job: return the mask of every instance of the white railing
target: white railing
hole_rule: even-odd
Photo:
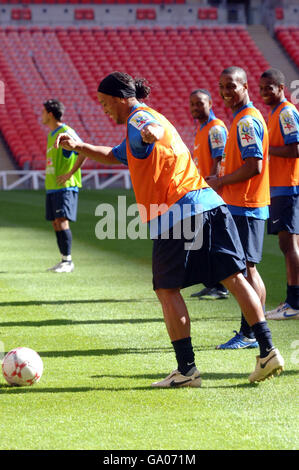
[[[123,169],[112,169],[93,170],[82,170],[82,182],[83,188],[87,187],[100,190],[112,186],[118,186],[127,189],[131,189],[131,182],[129,170]],[[41,170],[10,170],[8,171],[0,171],[0,189],[4,190],[23,189],[32,189],[36,190],[44,188],[45,175],[45,171]]]

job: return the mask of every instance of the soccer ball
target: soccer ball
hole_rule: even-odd
[[[2,372],[5,379],[10,385],[19,386],[28,386],[38,382],[42,376],[43,370],[43,362],[37,352],[29,348],[23,347],[19,347],[8,352],[5,356],[2,363]]]

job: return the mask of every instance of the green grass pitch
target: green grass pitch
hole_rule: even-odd
[[[202,373],[203,384],[201,389],[158,390],[150,388],[151,382],[163,378],[176,367],[175,359],[162,317],[162,312],[151,286],[151,240],[98,240],[95,236],[96,217],[95,208],[102,202],[117,202],[117,194],[127,195],[130,202],[135,202],[132,193],[124,190],[84,191],[80,192],[78,222],[73,225],[73,257],[76,268],[72,274],[55,274],[45,270],[59,261],[55,236],[49,223],[44,220],[44,192],[22,191],[0,192],[1,227],[0,232],[1,259],[0,274],[0,339],[6,351],[18,346],[27,346],[39,352],[44,362],[44,373],[41,382],[32,387],[18,388],[9,387],[1,375],[0,382],[0,449],[141,449],[172,450],[219,449],[298,449],[296,396],[298,392],[298,355],[299,325],[296,321],[270,322],[274,341],[285,358],[285,371],[280,377],[255,385],[249,385],[248,376],[255,367],[256,350],[232,351],[216,351],[215,346],[231,337],[234,329],[239,329],[240,312],[235,300],[199,301],[189,297],[199,286],[182,291],[192,319],[192,335],[198,367]],[[285,268],[276,237],[265,236],[264,257],[259,268],[267,288],[267,308],[274,308],[285,296]]]

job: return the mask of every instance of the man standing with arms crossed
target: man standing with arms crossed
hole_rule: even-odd
[[[213,177],[206,180],[215,190],[219,190],[232,215],[237,227],[246,258],[247,280],[256,292],[264,309],[266,293],[264,284],[256,268],[262,257],[265,221],[269,214],[268,206],[270,202],[268,162],[268,131],[264,120],[261,114],[253,105],[249,97],[247,79],[245,71],[239,67],[232,66],[224,70],[220,77],[220,94],[226,106],[231,108],[234,117],[225,148],[219,178]],[[242,313],[240,332],[235,331],[235,336],[225,343],[219,345],[216,349],[235,349],[254,348],[258,346],[254,333]]]
[[[223,121],[217,118],[212,109],[212,100],[210,92],[204,89],[196,89],[190,95],[190,111],[193,118],[199,122],[196,133],[194,145],[193,160],[200,174],[205,179],[209,176],[215,175],[218,173],[222,156],[227,138],[227,129]],[[198,297],[204,299],[223,299],[228,298],[229,294],[228,290],[220,283],[211,288],[206,287],[199,292],[191,294],[191,297]]]
[[[287,293],[286,300],[273,310],[266,312],[267,319],[276,320],[299,319],[299,113],[295,106],[286,100],[284,93],[285,78],[281,71],[276,69],[270,69],[263,73],[260,79],[260,94],[264,101],[271,109],[268,120],[270,163],[269,161],[271,199],[270,216],[268,223],[268,234],[278,234],[280,248],[285,257],[287,281]]]
[[[104,110],[117,124],[127,124],[127,136],[121,144],[114,147],[96,146],[76,140],[65,133],[57,137],[55,146],[76,151],[84,156],[108,165],[127,162],[130,172],[133,186],[142,221],[153,223],[156,218],[160,219],[176,205],[180,215],[176,225],[184,226],[179,238],[175,225],[168,224],[168,236],[164,238],[164,232],[154,238],[153,245],[153,286],[162,307],[166,327],[175,352],[178,368],[163,380],[152,384],[154,388],[201,387],[201,378],[195,363],[195,357],[190,334],[191,330],[189,314],[180,289],[203,281],[209,286],[221,281],[235,296],[255,334],[260,346],[260,356],[258,356],[255,369],[249,377],[249,382],[258,382],[281,372],[285,363],[277,348],[273,346],[271,333],[267,325],[259,298],[242,274],[245,268],[244,255],[235,225],[222,199],[210,188],[199,174],[187,148],[174,127],[164,116],[140,102],[150,94],[150,88],[146,86],[143,79],[134,79],[124,72],[112,72],[101,81],[98,88],[98,99]],[[197,234],[193,235],[190,244],[190,238],[185,234],[184,227],[186,221],[196,224],[196,218],[199,214],[202,221],[198,234],[202,234],[202,242],[197,249],[191,249],[197,240]]]
[[[65,109],[63,104],[59,101],[55,99],[50,99],[43,104],[42,119],[43,124],[50,128],[47,143],[47,155],[45,184],[46,190],[46,219],[51,221],[56,235],[57,244],[62,258],[60,262],[47,270],[58,273],[68,273],[74,271],[74,265],[71,254],[72,244],[72,234],[69,222],[76,221],[78,200],[78,191],[81,186],[81,175],[80,168],[85,159],[76,152],[54,147],[55,141],[59,133],[67,133],[72,137],[80,140],[75,131],[61,121]]]

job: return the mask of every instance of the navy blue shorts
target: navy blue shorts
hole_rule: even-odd
[[[78,192],[70,190],[60,191],[46,194],[46,220],[52,221],[58,218],[65,218],[71,221],[75,222],[77,217],[78,196]]]
[[[265,220],[257,219],[252,217],[233,215],[233,218],[237,227],[241,242],[245,255],[246,261],[251,262],[257,264],[261,261],[262,257],[263,246],[265,226]]]
[[[178,239],[174,239],[174,229],[169,230],[169,239],[164,239],[160,236],[153,241],[153,255],[152,259],[153,277],[153,286],[154,290],[161,288],[167,289],[174,288],[183,288],[201,283],[208,287],[212,287],[219,282],[238,272],[246,272],[246,266],[244,254],[236,226],[228,209],[224,205],[202,213],[202,222],[197,235],[193,241],[199,248],[195,249],[185,246],[190,242],[190,238],[183,235]],[[195,216],[179,223],[181,227],[187,221],[194,226]]]
[[[299,195],[293,195],[289,196],[278,196],[271,198],[270,213],[267,230],[269,234],[277,234],[282,231],[286,231],[292,234],[299,234]]]

